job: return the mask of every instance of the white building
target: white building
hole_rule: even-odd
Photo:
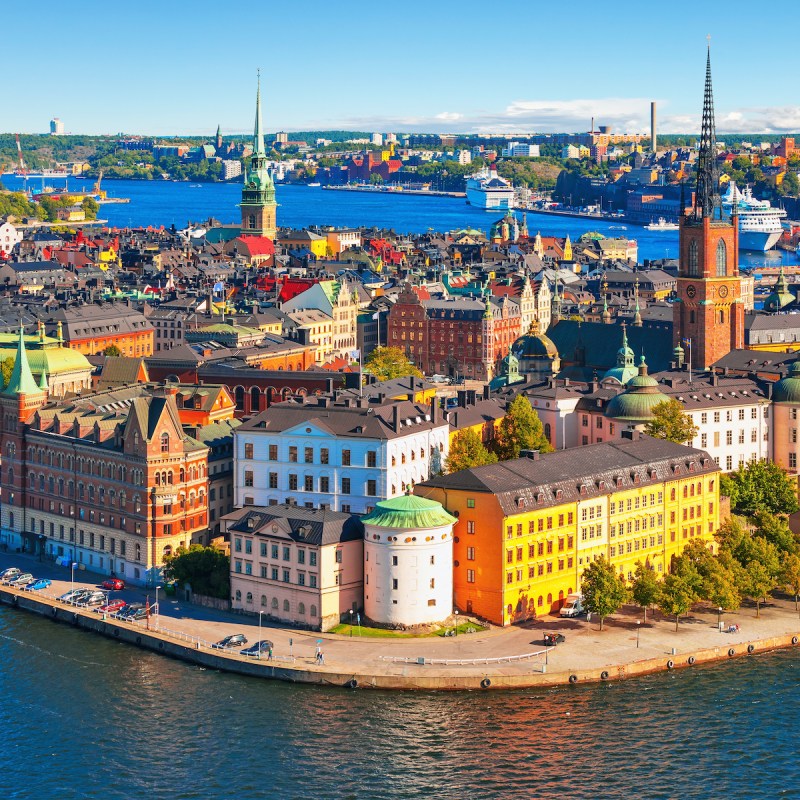
[[[23,239],[22,232],[18,230],[9,222],[2,222],[0,225],[0,252],[9,255],[17,244]]]
[[[371,136],[371,144],[377,146],[383,146],[383,138],[382,134],[378,133],[373,133]]]
[[[242,174],[242,163],[238,160],[222,160],[223,174],[223,180],[229,180],[239,176]]]
[[[521,157],[536,158],[540,157],[540,146],[537,144],[530,144],[515,142],[509,142],[507,146],[502,151],[502,157]]]
[[[65,132],[65,127],[63,122],[58,118],[53,118],[50,122],[50,135],[63,135]]]
[[[282,503],[360,514],[370,512],[379,500],[398,496],[439,469],[447,455],[449,425],[440,415],[435,402],[429,406],[407,400],[392,402],[381,396],[371,398],[346,397],[339,400],[323,397],[306,398],[304,402],[292,401],[276,404],[241,425],[235,433],[235,506],[251,505],[266,506]]]
[[[410,495],[377,503],[375,510],[362,519],[364,527],[364,608],[367,619],[378,623],[409,626],[440,622],[451,615],[453,600],[453,526],[457,520],[437,502]]]

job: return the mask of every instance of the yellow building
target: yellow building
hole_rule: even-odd
[[[298,231],[291,231],[279,237],[279,244],[287,250],[298,250],[307,249],[318,259],[324,259],[328,254],[328,242],[326,237],[308,230],[302,230]]]
[[[559,451],[536,458],[524,458],[438,477],[415,486],[415,494],[438,501],[458,519],[454,532],[454,591],[456,607],[502,626],[558,611],[568,594],[580,590],[581,576],[587,566],[602,555],[628,580],[639,560],[662,576],[692,538],[700,537],[713,547],[713,535],[719,526],[719,466],[703,451],[647,437]]]

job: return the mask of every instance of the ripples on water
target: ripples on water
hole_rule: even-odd
[[[661,674],[628,682],[540,691],[435,694],[329,690],[252,680],[198,669],[3,608],[0,612],[0,790],[3,798],[220,800],[259,798],[369,800],[435,798],[476,800],[502,798],[800,798],[795,726],[800,710],[798,653],[788,651],[713,667]]]

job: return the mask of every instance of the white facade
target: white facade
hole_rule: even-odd
[[[9,222],[0,223],[0,252],[9,255],[17,244],[22,240],[22,232],[18,230]]]
[[[433,422],[423,406],[405,401],[376,408],[363,401],[364,408],[347,408],[334,404],[328,406],[303,405],[301,413],[306,419],[279,430],[254,427],[247,422],[237,430],[235,436],[235,506],[285,503],[357,514],[367,513],[380,500],[397,496],[430,476],[432,457],[437,467],[448,457],[449,427],[447,421]],[[396,406],[399,430],[395,432],[382,423],[376,428],[386,430],[383,434],[369,433],[376,429],[375,411],[391,417]],[[281,413],[279,404],[265,411],[258,419]]]
[[[453,593],[453,521],[433,528],[388,527],[371,524],[368,517],[364,522],[364,608],[367,619],[381,624],[411,626],[435,623],[446,619],[452,613]],[[420,498],[403,498],[398,502],[415,501]],[[380,506],[376,516],[381,519]]]

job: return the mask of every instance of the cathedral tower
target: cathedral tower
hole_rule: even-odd
[[[271,173],[267,163],[262,125],[260,90],[260,76],[259,78],[257,96],[253,151],[248,167],[245,172],[242,194],[241,210],[242,220],[241,231],[242,235],[265,237],[274,240],[276,236],[276,210],[275,189]]]
[[[738,217],[727,218],[723,215],[719,187],[710,57],[709,48],[707,62],[701,136],[698,156],[696,186],[693,208],[688,215],[681,207],[679,269],[677,287],[678,298],[673,307],[673,343],[678,346],[682,340],[690,340],[692,367],[706,369],[732,350],[744,348],[744,308],[741,298],[741,283],[738,266]]]

